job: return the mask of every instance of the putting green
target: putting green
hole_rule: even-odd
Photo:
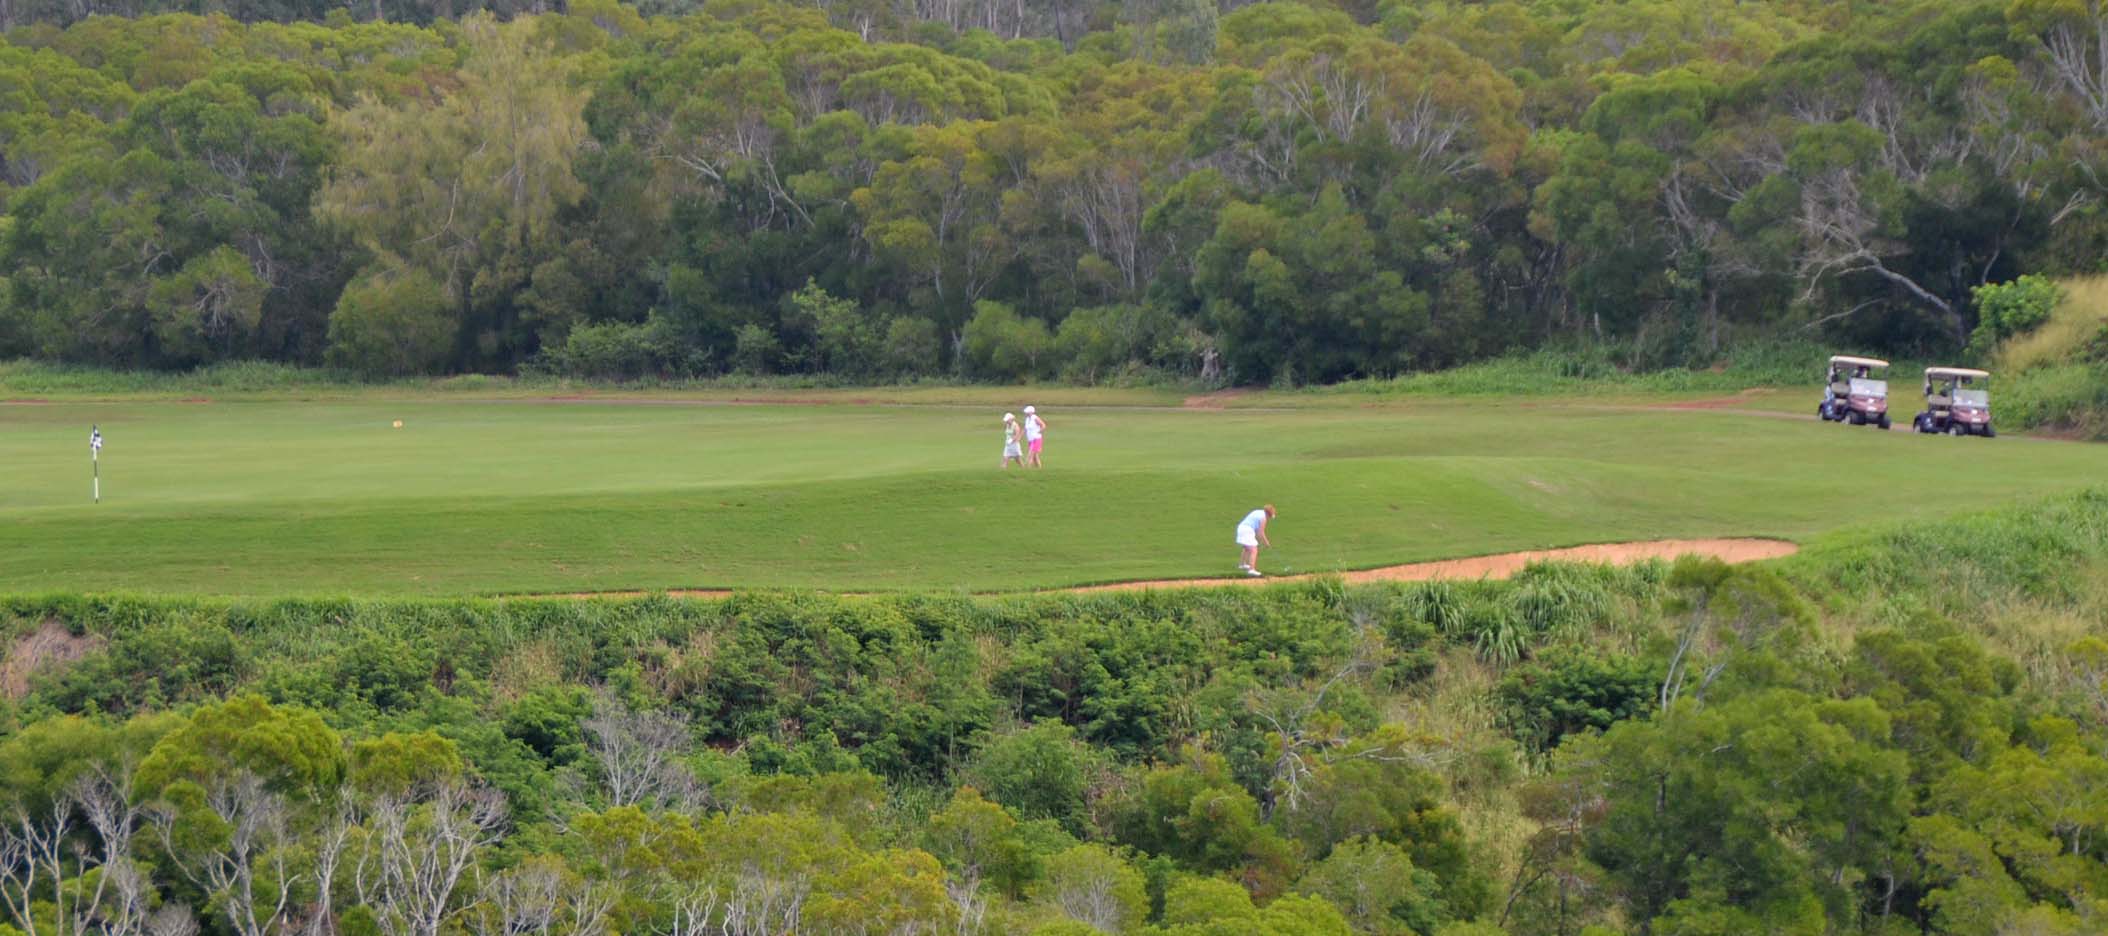
[[[1233,408],[1050,407],[1046,471],[998,471],[1001,406],[754,406],[644,401],[576,403],[425,398],[318,402],[113,402],[0,406],[0,591],[72,590],[215,594],[473,594],[724,587],[1017,590],[1113,581],[1219,575],[1233,570],[1232,526],[1252,506],[1271,501],[1281,509],[1263,565],[1274,571],[1310,572],[1619,540],[1722,536],[1812,537],[1837,528],[1946,514],[2108,479],[2108,447],[2025,439],[1953,439],[1826,424],[1777,412],[1501,400],[1399,402],[1378,407]],[[103,504],[89,504],[88,426],[104,431]]]

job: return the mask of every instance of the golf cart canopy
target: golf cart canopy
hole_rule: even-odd
[[[1990,375],[1987,371],[1973,369],[1949,367],[1930,367],[1925,370],[1925,379],[1929,381],[1946,379],[1979,380],[1987,379]]]
[[[1834,366],[1865,366],[1871,368],[1886,368],[1890,366],[1889,362],[1879,359],[1842,355],[1830,357],[1830,363]]]

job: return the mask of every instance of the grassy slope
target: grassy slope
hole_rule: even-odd
[[[427,398],[198,405],[146,402],[0,407],[0,460],[14,475],[0,498],[0,591],[61,589],[254,594],[441,594],[723,586],[1018,589],[1136,578],[1221,574],[1231,562],[1230,527],[1248,506],[1270,499],[1282,508],[1267,566],[1309,571],[1619,539],[1750,534],[1800,538],[1855,523],[1935,515],[2108,478],[2108,448],[2021,440],[1948,440],[1727,412],[1666,412],[1597,405],[1428,402],[1396,407],[1213,411],[1053,408],[1047,473],[996,472],[999,428],[988,408],[572,405]],[[105,504],[88,505],[84,428],[94,421],[107,433]]]
[[[2048,321],[2033,332],[2010,339],[1998,348],[1989,366],[1993,373],[1993,412],[2011,423],[2037,426],[2071,437],[2108,440],[2108,362],[2085,361],[2087,346],[2108,330],[2108,277],[2095,276],[2063,280],[2064,299]]]

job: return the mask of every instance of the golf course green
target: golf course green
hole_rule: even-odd
[[[246,595],[504,594],[719,587],[1001,591],[1234,573],[1233,524],[1263,501],[1279,506],[1264,569],[1304,573],[1577,544],[1677,537],[1766,536],[1803,541],[1836,531],[1967,511],[2108,479],[2108,447],[2017,437],[1958,439],[1819,423],[1785,394],[1730,408],[1550,399],[1327,401],[1301,406],[1041,406],[1050,425],[1044,471],[998,470],[1003,402],[991,390],[986,405],[737,405],[699,399],[574,401],[426,396],[194,403],[141,400],[0,405],[0,592],[74,591]],[[101,504],[90,503],[89,425],[104,432]]]

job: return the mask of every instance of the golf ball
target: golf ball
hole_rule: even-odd
[[[399,419],[393,421],[393,428],[402,428],[403,422]]]

